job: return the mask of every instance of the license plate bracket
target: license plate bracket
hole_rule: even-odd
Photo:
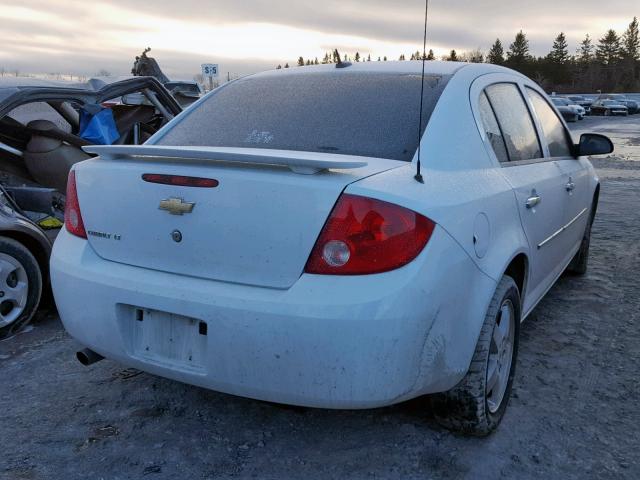
[[[156,310],[137,307],[131,307],[128,324],[130,331],[131,351],[132,355],[146,361],[177,369],[188,370],[193,373],[205,373],[205,359],[208,331],[206,322],[186,316]]]

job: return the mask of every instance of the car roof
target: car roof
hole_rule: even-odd
[[[301,67],[284,68],[262,72],[248,76],[254,78],[259,77],[299,75],[325,73],[354,73],[358,72],[412,74],[421,74],[422,70],[422,61],[413,61],[389,61],[351,62],[351,64],[342,68],[338,68],[335,64],[328,64],[312,65]],[[425,75],[430,76],[449,76],[453,75],[462,68],[482,68],[486,73],[486,68],[490,64],[476,64],[464,62],[434,61],[425,61]],[[496,71],[504,71],[505,68],[492,65]]]

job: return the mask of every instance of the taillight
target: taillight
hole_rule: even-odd
[[[141,178],[147,182],[160,184],[191,187],[210,188],[214,188],[219,185],[219,181],[215,179],[207,178],[184,176],[144,173]]]
[[[323,228],[307,262],[305,272],[314,274],[355,275],[379,273],[392,270],[405,265],[414,259],[423,249],[432,235],[435,225],[430,219],[404,207],[375,199],[347,194],[342,194]]]
[[[65,226],[68,232],[79,237],[87,239],[87,237],[80,209],[77,193],[75,171],[71,170],[68,177],[65,206]]]

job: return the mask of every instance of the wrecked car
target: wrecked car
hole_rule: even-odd
[[[52,242],[63,224],[67,176],[73,165],[93,156],[82,151],[82,147],[95,144],[122,145],[141,144],[182,110],[179,104],[155,78],[137,77],[108,84],[98,80],[75,84],[26,78],[1,79],[0,85],[0,338],[10,335],[29,321],[38,307],[41,295],[48,285],[48,259]]]

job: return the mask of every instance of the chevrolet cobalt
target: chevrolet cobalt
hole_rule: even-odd
[[[55,301],[67,331],[87,348],[78,356],[88,364],[103,356],[161,376],[231,394],[282,403],[325,408],[368,408],[388,405],[428,394],[436,417],[448,428],[482,436],[494,430],[505,413],[514,376],[520,325],[565,269],[578,274],[586,272],[591,228],[598,200],[599,181],[586,155],[607,154],[614,148],[608,138],[585,133],[576,144],[551,101],[532,80],[500,66],[429,61],[423,77],[419,61],[309,66],[261,73],[230,82],[200,99],[142,145],[88,146],[86,152],[100,156],[75,165],[69,176],[64,231],[57,237],[50,262]]]

